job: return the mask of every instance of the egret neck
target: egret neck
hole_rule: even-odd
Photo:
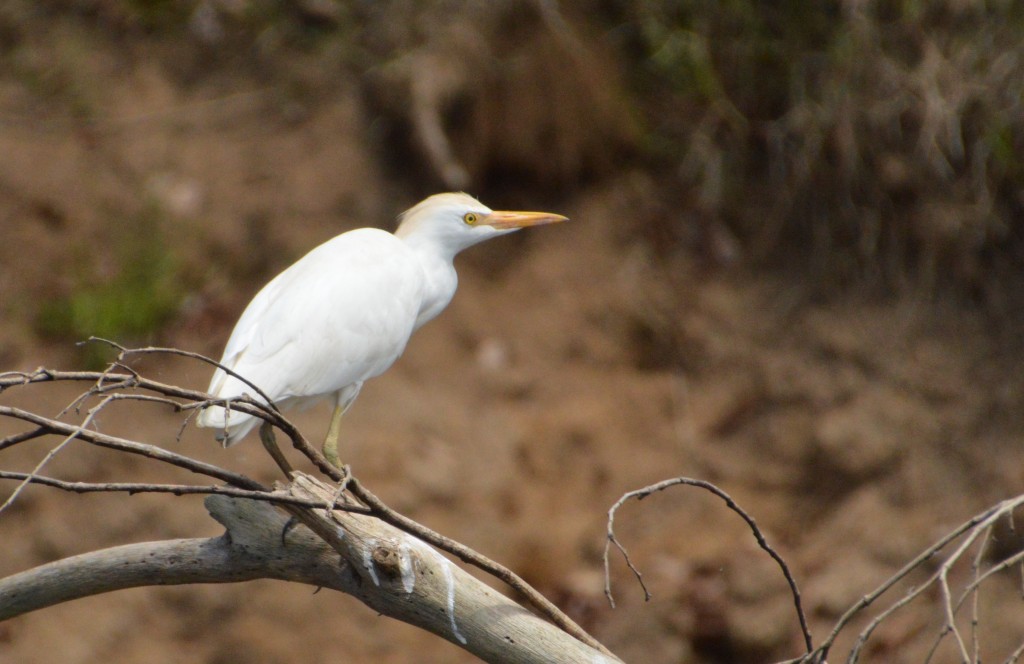
[[[457,288],[458,278],[453,262],[458,249],[454,250],[433,238],[425,237],[423,233],[414,233],[404,236],[398,236],[408,245],[418,262],[423,274],[422,288],[423,294],[414,329],[418,329],[439,314],[451,301]]]

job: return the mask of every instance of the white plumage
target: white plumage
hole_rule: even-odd
[[[564,221],[565,217],[547,213],[493,211],[466,194],[450,193],[431,196],[404,213],[396,233],[366,227],[341,234],[317,247],[271,281],[249,303],[228,340],[221,363],[258,386],[280,408],[301,407],[324,398],[334,399],[336,419],[353,403],[364,381],[383,373],[401,356],[412,333],[445,308],[456,291],[457,279],[452,259],[462,249],[522,227]],[[261,420],[237,411],[215,406],[206,408],[198,417],[198,426],[221,429],[224,446],[235,444]],[[219,399],[231,399],[246,394],[259,399],[252,387],[218,369],[214,374],[208,391]]]

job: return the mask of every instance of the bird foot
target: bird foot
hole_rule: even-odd
[[[282,547],[287,546],[286,538],[291,531],[301,523],[296,517],[292,516],[288,520],[283,527],[281,533],[280,538]]]
[[[344,466],[342,469],[344,476],[343,480],[339,484],[332,500],[332,508],[344,502],[343,499],[343,495],[347,488],[350,476],[349,470],[348,466]]]

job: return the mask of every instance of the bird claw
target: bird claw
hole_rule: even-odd
[[[348,467],[343,468],[344,478],[339,484],[332,500],[332,508],[341,502],[344,493],[347,489],[349,478]]]
[[[280,537],[282,547],[288,546],[286,540],[287,536],[296,526],[300,525],[300,521],[296,517],[292,516],[287,521],[282,529]]]

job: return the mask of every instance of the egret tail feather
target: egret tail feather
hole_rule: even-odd
[[[259,418],[237,411],[229,411],[220,406],[210,406],[203,410],[196,421],[198,427],[216,429],[215,437],[226,448],[236,444],[261,422]]]

